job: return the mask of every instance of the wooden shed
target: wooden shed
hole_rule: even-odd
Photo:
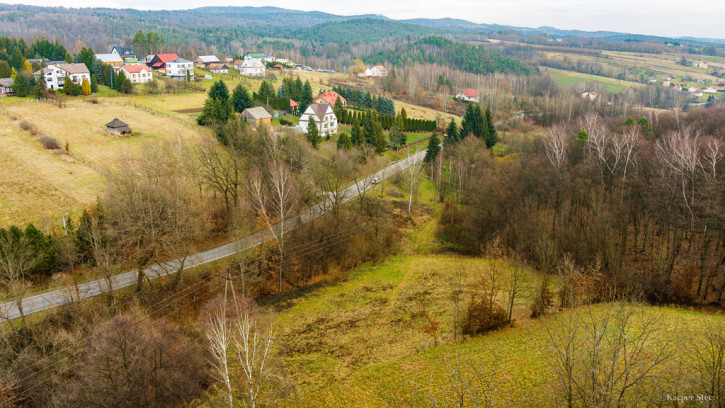
[[[106,124],[106,130],[111,133],[119,135],[126,135],[131,133],[131,129],[128,124],[116,118],[114,120]]]

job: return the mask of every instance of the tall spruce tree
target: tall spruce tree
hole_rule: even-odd
[[[7,62],[8,61],[0,61],[0,78],[10,78],[12,73],[12,70],[10,66]]]
[[[300,97],[299,104],[300,111],[303,113],[312,102],[313,97],[312,92],[312,88],[308,80],[304,84]]]
[[[243,85],[239,84],[233,91],[232,96],[232,104],[235,112],[242,112],[246,109],[252,107],[253,103],[248,91]]]
[[[472,134],[479,138],[483,138],[484,134],[484,129],[488,130],[485,124],[485,118],[479,104],[468,104],[466,112],[462,121],[460,139],[464,138],[470,134]]]
[[[434,132],[429,140],[424,160],[427,163],[431,163],[439,154],[441,149],[440,144],[440,140],[436,132]]]
[[[484,135],[485,139],[484,140],[486,144],[487,148],[491,148],[496,145],[497,141],[497,132],[495,126],[494,120],[491,112],[490,107],[487,107],[485,113],[485,119],[486,129]]]
[[[459,129],[454,119],[451,119],[446,129],[446,133],[448,140],[455,142],[456,141],[460,140],[459,137]]]
[[[307,140],[312,144],[313,148],[317,149],[319,145],[321,139],[320,137],[318,128],[314,117],[310,117],[307,128]]]
[[[355,116],[352,121],[351,134],[351,140],[352,144],[356,146],[360,146],[362,144],[363,140],[361,128],[358,120]]]
[[[229,91],[226,85],[222,80],[219,80],[213,84],[209,91],[207,100],[205,102],[201,115],[197,118],[197,122],[202,125],[217,124],[224,124],[231,118],[234,116],[232,104],[230,100]]]

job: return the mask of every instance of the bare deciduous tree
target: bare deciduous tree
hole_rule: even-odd
[[[23,309],[23,300],[30,285],[26,280],[27,274],[36,266],[39,261],[38,256],[30,240],[23,233],[15,234],[12,229],[8,231],[2,230],[0,234],[0,285],[6,289],[15,303],[21,319],[21,328],[25,328],[25,317]]]
[[[424,161],[420,160],[416,161],[415,154],[417,153],[417,149],[412,156],[409,148],[407,157],[403,163],[407,166],[407,167],[404,173],[405,175],[406,184],[409,188],[409,197],[407,218],[410,222],[414,195],[416,187],[420,180],[420,178],[424,168]]]
[[[278,289],[281,294],[284,269],[284,256],[286,233],[289,223],[294,221],[288,218],[293,209],[294,197],[294,184],[289,170],[286,165],[279,160],[275,160],[269,164],[268,169],[269,174],[267,184],[261,174],[257,173],[251,177],[249,191],[252,201],[278,246],[279,256]],[[273,215],[269,212],[268,206],[272,209]]]
[[[673,354],[674,329],[663,327],[659,317],[646,311],[641,305],[613,299],[608,303],[597,306],[590,304],[585,307],[570,310],[564,318],[551,318],[547,320],[541,352],[549,365],[555,373],[555,395],[558,403],[570,407],[578,406],[615,407],[633,406],[649,400],[656,381],[657,371]]]

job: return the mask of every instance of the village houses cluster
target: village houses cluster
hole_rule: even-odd
[[[257,78],[265,77],[268,71],[296,70],[301,71],[314,71],[310,67],[295,63],[289,60],[257,52],[248,52],[238,59],[230,58],[219,59],[216,55],[199,55],[191,61],[180,57],[175,53],[163,53],[143,56],[139,56],[131,46],[113,46],[109,53],[95,54],[95,59],[112,68],[117,73],[121,73],[133,84],[142,84],[154,81],[154,75],[162,75],[171,79],[190,81],[196,81],[195,69],[202,69],[213,74],[227,74],[237,71],[240,75]],[[290,111],[299,115],[298,132],[307,134],[310,121],[314,121],[321,137],[338,133],[338,121],[333,109],[338,98],[345,107],[348,102],[335,91],[325,91],[316,96],[304,112],[297,112],[299,102],[290,100]],[[73,83],[80,86],[86,81],[91,82],[91,73],[85,63],[68,63],[64,61],[34,61],[44,66],[33,75],[41,77],[49,90],[62,90],[67,78]],[[246,110],[239,115],[253,127],[266,126],[271,130],[272,115],[263,107],[253,107]],[[120,135],[131,134],[131,126],[116,118],[105,126],[109,133]],[[357,76],[369,78],[388,76],[388,70],[382,65],[373,65]],[[460,90],[456,98],[467,101],[478,102],[478,90]],[[0,96],[12,95],[13,82],[12,78],[2,78],[0,82]],[[205,79],[211,79],[211,75],[204,75]],[[328,70],[318,70],[322,72],[335,72]]]

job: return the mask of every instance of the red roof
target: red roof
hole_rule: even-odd
[[[388,70],[382,65],[376,65],[375,68],[377,68],[379,71],[384,72]]]
[[[145,71],[151,71],[151,69],[145,65],[141,64],[132,64],[130,65],[124,65],[122,68],[126,71],[130,73],[139,73]]]
[[[290,99],[290,107],[295,107],[299,105],[296,101]]]
[[[321,99],[326,103],[332,106],[334,106],[337,100],[339,97],[343,104],[346,104],[346,99],[334,91],[327,91],[329,92],[324,92],[318,95],[314,100]]]
[[[164,63],[174,60],[178,58],[179,58],[177,54],[173,53],[174,54],[156,54],[155,57],[158,57],[161,62]]]
[[[479,96],[479,92],[478,90],[470,89],[460,89],[456,92],[458,93],[462,93],[468,98],[476,98]]]

